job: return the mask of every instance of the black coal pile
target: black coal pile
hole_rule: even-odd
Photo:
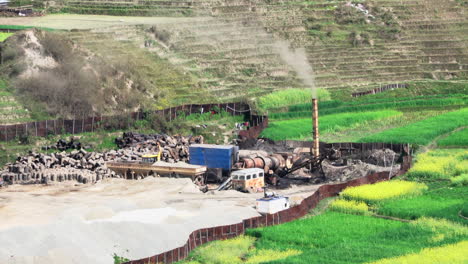
[[[190,136],[186,137],[177,135],[175,136],[171,136],[164,134],[144,134],[133,132],[127,132],[122,134],[123,136],[115,139],[115,143],[117,144],[119,148],[138,147],[148,147],[158,145],[158,144],[163,147],[167,145],[172,146],[179,145],[202,144],[204,140],[202,136]]]
[[[47,146],[42,147],[42,150],[51,150],[49,149],[63,151],[71,149],[79,150],[83,148],[84,148],[80,142],[74,138],[73,137],[68,141],[63,139],[59,139],[55,144]]]

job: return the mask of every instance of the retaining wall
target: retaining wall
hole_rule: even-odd
[[[210,241],[229,239],[244,234],[246,229],[253,228],[276,225],[292,221],[305,216],[311,209],[315,208],[322,199],[338,195],[344,189],[351,186],[357,186],[365,184],[370,184],[382,181],[389,180],[389,172],[372,173],[365,177],[356,179],[343,183],[327,185],[322,186],[310,196],[305,199],[298,205],[274,214],[268,214],[243,220],[242,222],[236,224],[199,229],[191,233],[186,243],[182,246],[159,254],[154,256],[127,262],[124,264],[148,264],[173,263],[185,259],[193,249]],[[409,169],[411,162],[411,157],[407,156],[404,160],[398,175],[405,173]]]
[[[152,112],[134,112],[123,115],[109,116],[101,116],[89,117],[81,119],[63,120],[65,119],[50,120],[9,125],[0,125],[0,141],[6,141],[13,140],[21,136],[26,135],[40,137],[45,137],[49,135],[68,134],[74,134],[86,132],[93,132],[98,129],[122,129],[130,127],[136,121],[144,119],[150,114],[155,114],[170,121],[183,114],[187,115],[195,113],[201,113],[203,108],[203,114],[216,108],[223,109],[233,115],[250,115],[250,105],[243,103],[225,103],[223,104],[198,104],[184,105],[156,111]]]

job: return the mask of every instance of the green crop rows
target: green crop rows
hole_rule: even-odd
[[[423,120],[409,125],[388,130],[364,138],[359,141],[364,142],[376,142],[399,143],[406,143],[427,144],[434,140],[437,137],[450,132],[460,127],[468,125],[468,108],[463,108],[463,109]]]
[[[468,102],[468,96],[459,96],[461,97],[447,98],[443,98],[423,99],[399,101],[392,100],[391,102],[373,103],[366,104],[363,102],[346,103],[335,101],[324,102],[323,104],[319,104],[319,114],[323,115],[347,112],[373,111],[377,110],[388,109],[413,108],[428,107],[446,106],[457,105],[466,105]],[[296,105],[289,107],[289,112],[283,113],[274,113],[270,114],[270,119],[286,119],[306,117],[311,116],[311,104],[302,104],[300,105]]]
[[[359,125],[361,125],[369,121],[383,119],[400,115],[402,113],[394,110],[385,110],[383,111],[360,112],[352,113],[344,113],[320,116],[319,120],[320,124],[320,132],[323,133],[325,132],[330,133],[337,131],[344,130]],[[262,137],[266,137],[274,140],[293,139],[300,139],[311,135],[312,127],[312,122],[310,118],[308,119],[299,119],[279,121],[271,123],[268,128],[263,131],[261,135]]]
[[[438,147],[439,146],[468,146],[468,128],[464,128],[463,130],[457,131],[442,139],[437,142]]]

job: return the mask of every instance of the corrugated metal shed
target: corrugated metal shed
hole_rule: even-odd
[[[238,151],[238,147],[233,145],[221,145],[199,144],[194,144],[189,147],[190,159],[190,164],[207,166],[209,168],[220,168],[224,170],[231,170],[234,162],[237,161]]]

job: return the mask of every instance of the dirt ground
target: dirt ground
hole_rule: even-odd
[[[26,26],[45,27],[49,28],[70,30],[73,29],[87,29],[109,27],[109,26],[147,24],[158,24],[180,22],[200,21],[209,20],[210,18],[201,17],[193,18],[156,17],[130,17],[126,16],[124,17],[114,16],[92,15],[62,14],[57,14],[55,15],[48,15],[40,17],[0,17],[0,25],[19,25]]]
[[[191,232],[199,228],[237,223],[243,219],[259,215],[253,207],[256,199],[261,197],[262,193],[252,194],[229,191],[201,193],[189,179],[148,178],[140,181],[131,181],[116,179],[110,179],[94,185],[77,185],[73,183],[63,183],[51,186],[29,185],[15,185],[0,189],[0,215],[2,219],[0,226],[0,264],[86,263],[105,264],[112,263],[112,254],[135,259],[150,256],[183,245]],[[276,192],[290,196],[292,203],[297,203],[314,192],[320,185],[297,186],[297,187]]]

